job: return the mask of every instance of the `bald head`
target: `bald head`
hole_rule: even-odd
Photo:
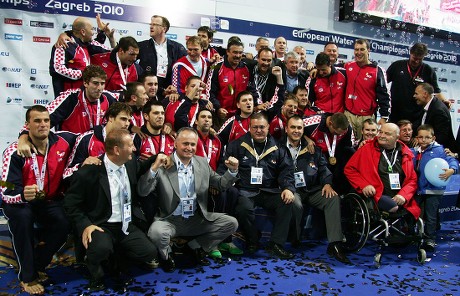
[[[379,132],[378,137],[378,142],[381,147],[385,149],[392,149],[396,147],[397,139],[398,141],[400,131],[398,126],[396,124],[392,123],[387,123],[383,125],[382,125]]]
[[[85,17],[77,17],[74,21],[72,25],[72,32],[76,37],[80,39],[84,42],[89,42],[92,40],[93,32],[93,28],[90,19],[89,19]]]

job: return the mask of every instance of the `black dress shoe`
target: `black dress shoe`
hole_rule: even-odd
[[[91,292],[100,291],[104,290],[105,288],[105,286],[102,280],[103,279],[99,279],[91,278],[87,287],[87,290]]]
[[[333,257],[339,261],[345,264],[351,264],[351,262],[347,257],[344,250],[342,248],[339,243],[330,243],[328,246],[327,250],[327,254],[331,257]]]
[[[206,257],[206,252],[201,248],[197,248],[193,250],[196,263],[202,266],[208,266],[211,264],[209,260]]]
[[[281,259],[290,259],[294,257],[294,254],[290,253],[284,249],[281,245],[271,242],[270,242],[267,248],[267,250],[269,253],[274,255]]]
[[[172,255],[173,254],[169,254],[167,259],[165,260],[160,260],[160,265],[164,271],[169,273],[175,271],[175,267],[176,267],[174,259]]]
[[[256,253],[258,249],[258,245],[255,243],[250,243],[247,247],[247,249],[248,253],[252,255],[252,254]]]

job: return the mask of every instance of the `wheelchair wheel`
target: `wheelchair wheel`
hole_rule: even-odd
[[[370,230],[370,221],[369,212],[363,198],[357,194],[353,193],[349,193],[341,199],[341,210],[342,230],[346,240],[342,246],[345,250],[358,252],[366,243]]]
[[[425,263],[427,257],[426,255],[426,251],[423,249],[419,249],[417,253],[417,259],[418,263],[423,264]]]

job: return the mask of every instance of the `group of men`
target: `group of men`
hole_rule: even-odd
[[[260,236],[255,221],[255,207],[260,206],[273,212],[275,219],[267,251],[282,259],[295,257],[285,246],[287,239],[298,247],[305,222],[304,205],[324,210],[329,255],[346,264],[351,263],[342,249],[340,197],[352,188],[367,197],[373,197],[379,205],[394,204],[404,207],[417,219],[420,212],[414,199],[416,176],[407,146],[413,139],[403,140],[404,122],[414,128],[422,124],[432,124],[438,142],[457,152],[450,124],[450,116],[431,67],[421,61],[427,53],[426,46],[418,43],[411,47],[410,59],[393,63],[387,73],[369,58],[370,45],[366,39],[355,40],[355,61],[338,66],[338,46],[329,42],[317,56],[314,64],[305,62],[305,49],[300,46],[288,53],[286,38],[276,38],[273,53],[265,37],[258,38],[256,46],[258,53],[254,60],[243,58],[244,44],[237,36],[231,37],[225,50],[209,46],[214,33],[207,27],[198,28],[198,36],[189,37],[184,46],[165,37],[170,25],[166,17],[156,15],[151,18],[150,39],[138,43],[133,37],[123,37],[112,50],[100,44],[107,36],[113,45],[113,31],[98,18],[98,41],[92,39],[92,24],[87,18],[76,18],[71,32],[63,33],[60,39],[66,45],[53,47],[50,67],[56,99],[47,106],[34,106],[26,112],[26,123],[19,139],[4,151],[2,179],[16,186],[2,188],[4,212],[8,220],[19,265],[19,277],[22,289],[31,294],[44,294],[45,268],[71,232],[75,235],[90,276],[90,290],[104,289],[104,269],[120,269],[126,258],[155,268],[159,263],[166,272],[174,272],[176,264],[171,247],[172,238],[184,236],[197,264],[210,265],[208,257],[220,259],[224,250],[236,255],[243,252],[227,239],[239,228],[245,236],[248,253],[257,252]],[[38,245],[34,244],[34,223],[42,230]],[[218,199],[225,199],[231,208],[219,205]],[[391,100],[386,84],[392,81]],[[383,170],[385,166],[395,168],[394,173]],[[400,128],[393,123],[405,119]]]

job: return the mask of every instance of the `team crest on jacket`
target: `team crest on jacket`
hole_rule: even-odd
[[[108,64],[104,62],[103,61],[102,66],[105,68],[109,67],[108,66]]]
[[[228,82],[228,76],[224,76],[223,78],[223,82],[226,82],[224,83]]]
[[[65,151],[57,151],[56,153],[58,157],[57,161],[60,162],[62,161],[65,155]]]
[[[372,74],[370,73],[366,73],[364,80],[372,79]]]
[[[276,159],[272,159],[271,162],[274,164],[276,164],[276,162],[277,164]]]

